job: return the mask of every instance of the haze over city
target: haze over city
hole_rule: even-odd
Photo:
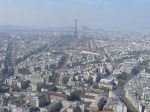
[[[150,20],[150,0],[0,0],[0,112],[150,112]]]
[[[149,32],[150,26],[150,21],[149,23],[150,16],[149,11],[150,13],[150,1],[148,0],[0,0],[0,25],[12,25],[30,27],[54,27],[58,26],[61,27],[69,25],[74,25],[74,19],[78,19],[78,24],[81,25],[86,25],[90,27],[106,29],[106,30],[123,31],[144,31]]]

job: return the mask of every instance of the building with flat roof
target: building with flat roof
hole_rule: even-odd
[[[41,93],[40,93],[38,94],[37,94],[33,97],[31,99],[31,105],[35,107],[40,107],[45,105],[46,103],[46,95]]]

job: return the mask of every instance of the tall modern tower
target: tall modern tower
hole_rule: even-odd
[[[75,21],[75,27],[74,38],[78,38],[77,27],[77,18]]]

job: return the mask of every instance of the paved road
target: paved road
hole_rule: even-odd
[[[12,59],[12,46],[13,42],[12,39],[8,39],[8,44],[6,52],[5,63],[5,68],[4,75],[8,76],[13,74],[13,70]]]
[[[124,101],[124,103],[130,112],[137,112],[137,110],[133,107],[135,106],[131,106],[133,105],[127,100],[125,96],[124,85],[132,78],[134,77],[132,76],[131,76],[125,81],[115,90],[114,91],[118,96],[123,103]]]
[[[133,106],[131,102],[129,102],[125,96],[125,93],[124,88],[125,84],[127,84],[129,80],[136,76],[140,74],[142,70],[148,67],[148,65],[146,65],[140,68],[138,73],[136,74],[134,74],[128,77],[127,80],[126,80],[115,90],[114,91],[118,96],[123,103],[124,101],[124,103],[128,109],[129,111],[130,112],[137,112],[138,110]]]
[[[125,96],[125,93],[124,88],[125,84],[127,84],[129,80],[133,78],[135,76],[139,75],[143,69],[147,68],[148,66],[149,61],[147,61],[147,65],[146,63],[144,67],[143,65],[140,69],[139,67],[139,72],[135,74],[133,74],[126,79],[122,84],[117,87],[114,91],[118,96],[123,103],[125,104],[129,111],[130,112],[138,112],[138,110],[133,106],[131,102],[129,102]],[[114,68],[117,68],[114,63],[104,50],[103,48],[103,52],[105,53],[109,60],[112,64]]]

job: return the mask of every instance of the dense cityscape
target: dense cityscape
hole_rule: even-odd
[[[75,20],[75,24],[74,31],[72,31],[72,27],[64,27],[64,29],[58,29],[36,30],[38,29],[30,30],[11,30],[7,31],[6,29],[0,33],[0,78],[0,112],[150,112],[150,65],[149,61],[150,57],[149,50],[150,52],[150,35],[143,34],[138,32],[130,32],[126,33],[120,32],[112,32],[100,30],[93,30],[86,26],[77,27],[77,20]]]
[[[150,0],[0,0],[0,112],[150,112]]]

